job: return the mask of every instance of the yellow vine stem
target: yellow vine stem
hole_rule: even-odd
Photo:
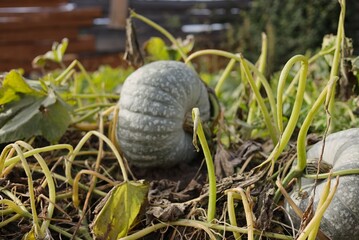
[[[228,76],[232,70],[236,62],[236,60],[235,59],[231,59],[225,69],[223,73],[217,83],[215,87],[215,92],[216,96],[219,96],[220,92],[220,91],[225,80]]]
[[[16,150],[16,152],[20,159],[24,170],[27,176],[28,184],[28,188],[30,203],[31,211],[32,213],[33,225],[36,237],[40,238],[40,239],[44,238],[45,234],[42,230],[39,223],[39,220],[36,207],[36,202],[32,177],[31,171],[24,155],[19,145],[15,143],[10,145]]]
[[[143,229],[129,236],[124,237],[119,239],[120,240],[135,240],[140,239],[145,236],[153,232],[162,228],[166,228],[172,226],[180,226],[191,227],[204,230],[208,235],[210,240],[215,240],[217,239],[212,232],[209,226],[205,224],[203,224],[203,222],[192,220],[178,220],[178,221],[167,223],[160,223],[154,224],[149,227]]]
[[[77,173],[75,178],[74,179],[72,187],[73,188],[73,192],[72,197],[73,203],[76,208],[79,206],[79,200],[78,193],[79,183],[81,176],[81,175],[86,174],[94,176],[103,180],[109,183],[110,185],[115,186],[117,184],[110,179],[95,171],[84,169],[83,169]]]
[[[237,227],[236,214],[235,215],[234,198],[234,193],[231,191],[227,191],[227,207],[229,219],[231,225]],[[237,240],[241,240],[241,236],[240,233],[236,232],[233,232],[234,238]]]
[[[9,208],[6,210],[10,210],[11,212],[15,212],[16,214],[10,217],[5,220],[2,220],[0,223],[0,228],[1,228],[14,221],[22,217],[27,217],[31,220],[32,216],[27,210],[23,203],[11,192],[8,190],[4,189],[0,190],[12,200],[6,199],[1,199],[0,202],[2,204],[8,205]]]
[[[118,151],[114,145],[111,141],[111,140],[101,133],[96,131],[91,131],[87,133],[86,133],[77,145],[70,156],[68,158],[65,165],[65,173],[67,180],[70,185],[73,185],[73,179],[71,173],[72,165],[78,153],[79,153],[83,146],[88,140],[92,135],[94,135],[101,139],[108,145],[118,161],[124,181],[128,181],[128,177],[124,163],[122,158]]]
[[[1,178],[6,177],[7,173],[8,175],[16,165],[17,164],[16,162],[9,165],[5,168],[4,166],[5,162],[11,158],[14,155],[15,151],[16,150],[9,145],[3,149],[3,150],[0,156],[0,176]]]
[[[39,148],[34,149],[26,152],[23,152],[23,156],[26,158],[30,156],[32,156],[36,154],[48,152],[52,151],[65,149],[69,151],[69,155],[73,152],[73,148],[71,145],[67,144],[56,144],[58,145],[53,145],[45,147]],[[6,167],[10,165],[18,163],[21,159],[19,155],[8,159],[5,158],[10,148],[11,150],[12,146],[11,144],[6,146],[3,150],[1,155],[0,156],[0,173],[2,177],[2,175],[4,167]]]
[[[276,182],[276,184],[278,188],[288,203],[295,213],[299,218],[302,218],[303,214],[302,210],[297,206],[290,196],[286,190],[283,186],[279,179]]]
[[[309,58],[308,62],[309,66],[311,64],[318,59],[318,58],[331,53],[335,50],[335,47],[330,47],[332,48],[324,49],[323,49],[313,56]],[[285,101],[288,96],[290,95],[298,81],[300,73],[301,72],[297,72],[295,76],[286,90],[283,97],[283,101]]]
[[[339,184],[339,176],[336,177],[336,182],[335,184],[327,196],[327,197],[324,201],[321,207],[318,207],[312,219],[302,232],[297,239],[298,240],[305,240],[315,227],[321,219],[332,200],[336,192],[338,184]],[[325,186],[330,188],[330,177],[328,180],[329,184],[328,184]]]
[[[75,240],[84,240],[84,238],[80,238],[76,236],[72,236],[74,235],[70,233],[65,230],[58,227],[54,225],[50,225],[49,228],[55,231],[68,238],[68,239]]]
[[[257,167],[262,167],[270,161],[271,163],[271,168],[268,175],[272,175],[274,169],[274,165],[276,161],[280,155],[287,145],[298,122],[299,117],[304,95],[306,83],[308,68],[308,61],[306,57],[302,55],[296,55],[289,60],[285,65],[280,75],[277,92],[277,117],[276,115],[279,130],[281,135],[280,140],[267,159]],[[283,105],[283,93],[286,80],[290,70],[296,62],[301,62],[301,66],[298,89],[292,112],[287,124],[284,130],[283,129],[282,111]]]
[[[211,230],[222,231],[220,232],[226,231],[237,232],[243,234],[248,234],[248,228],[242,228],[238,227],[219,224],[210,223],[196,220],[191,220],[183,219],[174,222],[164,223],[157,223],[136,232],[131,235],[118,239],[121,240],[135,240],[140,239],[149,234],[153,232],[163,228],[167,228],[170,226],[184,226],[198,228],[205,230],[202,228],[205,227]],[[294,240],[291,236],[275,233],[259,231],[260,230],[254,230],[254,234],[262,237],[266,237],[271,239],[290,240]]]
[[[291,68],[293,67],[296,62],[301,62],[301,67],[299,79],[299,83],[295,100],[296,98],[293,108],[293,110],[286,129],[290,126],[290,130],[292,133],[297,122],[299,116],[304,94],[308,69],[308,60],[306,56],[300,55],[296,55],[289,60],[285,65],[280,75],[278,84],[277,95],[277,121],[279,126],[279,130],[281,134],[286,135],[283,132],[283,116],[282,112],[283,106],[283,95],[285,84]]]
[[[234,198],[241,199],[244,209],[246,218],[248,233],[247,231],[248,236],[248,240],[254,240],[254,227],[253,212],[251,208],[246,194],[242,188],[234,188],[232,189],[226,190],[227,194],[228,192],[232,192]]]
[[[346,1],[344,0],[338,0],[339,3],[341,7],[341,10],[339,18],[337,33],[335,45],[335,50],[329,79],[333,79],[333,78],[338,76],[340,62],[341,58],[342,48],[343,41],[345,41],[344,24],[346,9]],[[332,114],[334,110],[335,96],[335,84],[334,86],[328,94],[331,98],[329,106],[329,113]]]
[[[23,209],[14,202],[8,199],[0,199],[0,204],[3,205],[7,205],[10,210],[11,208],[12,212],[14,212],[22,216],[22,217],[26,217],[30,219],[32,218],[32,215],[28,212]],[[0,222],[0,227],[3,227],[2,222]]]
[[[285,65],[281,72],[278,84],[277,95],[277,120],[278,126],[281,136],[277,146],[268,159],[271,159],[272,165],[271,163],[270,175],[274,169],[274,165],[277,159],[287,145],[298,122],[299,117],[306,85],[307,76],[308,68],[308,60],[305,56],[301,55],[296,55],[289,60]],[[301,62],[301,64],[298,87],[292,112],[285,128],[283,131],[283,116],[282,112],[283,108],[283,95],[285,83],[289,74],[290,70],[296,62]]]
[[[263,31],[262,36],[262,42],[261,55],[259,56],[258,65],[258,70],[264,77],[265,73],[266,65],[268,49],[268,43],[266,34]],[[252,95],[250,106],[248,114],[247,122],[248,124],[252,124],[254,116],[255,116],[256,108],[257,110],[256,105],[255,96]],[[256,77],[256,85],[259,90],[261,86],[261,80],[258,78],[260,78],[257,74]]]
[[[215,217],[216,207],[216,179],[213,161],[208,145],[202,125],[200,117],[200,113],[198,108],[193,108],[192,111],[192,119],[194,123],[193,143],[194,145],[197,149],[198,151],[197,140],[196,135],[197,135],[200,141],[200,143],[202,147],[205,158],[207,169],[209,185],[209,195],[208,206],[207,219],[208,223],[213,221]]]
[[[5,220],[2,220],[0,223],[0,228],[4,227],[5,226],[10,223],[15,221],[22,217],[22,215],[20,214],[16,214],[14,215],[9,218]],[[32,217],[31,215],[30,217]]]
[[[87,208],[92,194],[96,186],[97,180],[97,175],[99,174],[91,174],[92,176],[86,196],[83,206],[81,215],[77,225],[76,226],[73,235],[76,235],[77,232],[80,227],[83,220],[87,211]],[[103,150],[104,140],[101,138],[99,138],[99,144],[97,156],[94,169],[94,172],[98,172],[100,167],[101,161],[103,157]],[[100,134],[103,134],[104,128],[104,123],[103,119],[104,117],[104,113],[101,113],[99,119],[99,128]],[[74,188],[73,190],[73,200],[75,207],[79,207],[79,204],[77,188],[78,184],[76,186],[76,193]],[[77,174],[77,183],[80,179],[80,175]],[[74,183],[75,185],[75,180]]]
[[[324,187],[320,197],[320,199],[317,206],[317,209],[320,209],[323,205],[328,196],[330,190],[331,180],[331,176],[332,178],[331,174],[328,178],[327,182]],[[308,236],[308,240],[316,240],[316,237],[320,227],[320,221],[316,221],[313,228],[309,234]]]
[[[21,201],[15,194],[10,191],[5,189],[1,189],[2,193],[3,193],[16,204],[25,212],[28,212],[25,206]]]
[[[241,63],[241,67],[244,73],[244,75],[247,79],[256,97],[256,99],[261,110],[272,141],[276,144],[278,141],[277,127],[276,124],[272,124],[272,120],[271,119],[267,108],[261,95],[259,90],[256,85],[250,70],[254,71],[257,75],[261,81],[264,87],[268,97],[271,107],[272,112],[275,111],[275,107],[273,93],[268,82],[260,71],[254,67],[255,66],[245,59],[244,59],[243,55],[239,54],[234,54],[226,51],[211,49],[207,49],[209,50],[204,50],[198,51],[194,53],[189,56],[186,62],[188,62],[197,57],[208,54],[216,55],[224,57],[231,59],[235,59],[237,61]]]
[[[325,101],[330,88],[333,87],[333,84],[328,84],[322,91],[307,114],[305,119],[299,132],[297,139],[297,163],[295,167],[291,169],[291,170],[285,177],[282,182],[285,189],[288,184],[293,178],[298,177],[302,174],[306,166],[306,136],[312,121],[322,105]],[[280,196],[280,192],[278,189],[273,200],[278,203]],[[338,80],[337,76],[336,78],[330,80],[330,82],[334,82]]]
[[[355,168],[351,169],[340,170],[333,172],[329,173],[315,174],[303,174],[302,176],[306,178],[313,179],[323,179],[328,178],[329,175],[333,176],[332,177],[336,176],[353,175],[359,175],[359,168]]]
[[[49,204],[47,210],[47,216],[43,223],[41,227],[42,232],[46,232],[50,223],[55,208],[56,196],[56,189],[52,174],[49,168],[48,167],[46,162],[39,153],[37,153],[32,156],[39,162],[37,163],[39,163],[43,173],[45,176],[46,181],[48,185],[49,195]],[[32,146],[25,142],[21,141],[17,141],[16,144],[17,144],[28,150],[33,150]]]

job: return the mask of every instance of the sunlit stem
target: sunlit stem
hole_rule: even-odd
[[[61,82],[65,79],[69,78],[69,74],[72,72],[75,67],[78,67],[88,83],[90,88],[92,92],[96,94],[99,91],[97,91],[95,86],[92,81],[92,79],[84,67],[78,60],[74,60],[55,80],[57,82]],[[108,101],[104,98],[101,99],[103,100],[101,101],[106,103]],[[101,102],[100,98],[96,99],[100,102]]]
[[[84,120],[89,118],[89,117],[93,116],[98,113],[101,109],[99,107],[97,108],[96,108],[86,112],[85,114],[80,117],[71,120],[72,124],[75,124],[83,122]]]
[[[218,82],[215,88],[215,92],[218,97],[220,93],[220,90],[225,80],[228,76],[232,70],[236,62],[236,60],[235,59],[231,59],[228,64],[223,73],[218,81]]]
[[[320,222],[325,212],[332,200],[336,192],[338,184],[339,184],[339,177],[337,177],[336,180],[336,182],[334,186],[330,191],[330,192],[327,196],[321,207],[318,207],[312,219],[311,220],[302,232],[297,239],[298,240],[305,240],[312,231],[316,225]],[[329,182],[332,180],[328,179]],[[327,184],[327,187],[330,187],[330,185],[328,186]]]
[[[339,18],[337,33],[335,45],[335,50],[329,79],[333,79],[333,78],[338,76],[340,62],[341,58],[341,54],[343,41],[345,41],[344,27],[344,23],[346,8],[346,1],[344,0],[339,0],[340,6],[341,6],[341,10]],[[332,114],[334,110],[335,96],[335,85],[328,94],[328,96],[329,94],[331,99],[329,105],[329,113]]]
[[[325,101],[327,96],[328,90],[334,84],[328,84],[323,90],[318,97],[309,111],[300,129],[297,140],[297,164],[287,175],[284,179],[282,185],[283,183],[284,189],[292,179],[301,175],[306,166],[306,139],[307,133],[312,122],[316,114]],[[280,199],[280,193],[281,192],[277,191],[274,198],[276,202]],[[330,80],[333,81],[337,81],[338,78]]]
[[[321,194],[317,207],[317,211],[322,207],[324,203],[328,196],[330,189],[331,182],[331,178],[332,176],[330,175],[321,193]],[[316,221],[314,224],[313,228],[309,234],[308,236],[308,240],[316,240],[316,237],[319,230],[320,225],[320,221]]]
[[[101,139],[109,146],[111,150],[114,154],[117,159],[120,166],[120,167],[124,181],[128,181],[128,177],[124,163],[122,158],[113,143],[104,135],[96,131],[91,131],[87,133],[84,136],[73,151],[65,165],[66,166],[65,173],[68,182],[71,186],[73,183],[73,179],[71,173],[72,165],[75,159],[75,158],[80,151],[83,146],[88,140],[92,135],[94,135]]]
[[[270,106],[271,110],[271,114],[273,118],[275,131],[276,133],[277,139],[279,135],[279,132],[277,120],[275,116],[277,115],[276,110],[276,106],[274,96],[272,89],[264,75],[256,68],[254,64],[248,61],[246,61],[247,64],[250,69],[256,76],[261,82],[266,92],[267,96]]]
[[[188,60],[187,59],[187,56],[183,51],[177,40],[173,37],[173,35],[169,33],[169,32],[159,25],[151,20],[139,14],[132,10],[130,14],[131,17],[136,18],[142,21],[155,29],[164,35],[177,49],[184,61]]]
[[[305,178],[312,179],[323,179],[328,178],[329,175],[333,176],[331,177],[337,176],[354,175],[359,175],[359,168],[356,168],[352,169],[348,169],[336,171],[331,173],[313,174],[305,174],[301,175]]]
[[[44,175],[45,175],[46,183],[48,184],[49,196],[49,204],[47,210],[47,217],[44,221],[41,227],[42,232],[46,232],[50,224],[50,219],[51,221],[54,212],[56,199],[56,189],[53,177],[51,172],[47,165],[46,161],[44,160],[40,154],[37,153],[33,155],[33,156],[38,162],[41,168]],[[27,143],[22,141],[15,142],[28,150],[33,150],[33,147]]]
[[[24,210],[14,202],[8,199],[0,199],[0,204],[3,205],[7,205],[10,210],[11,208],[12,212],[14,212],[21,215],[22,217],[26,217],[31,219],[32,217],[32,216],[29,212]]]
[[[283,94],[286,81],[291,69],[296,62],[301,62],[301,68],[299,78],[299,83],[296,96],[295,101],[293,108],[292,113],[287,125],[286,130],[288,129],[289,137],[290,137],[297,123],[299,116],[304,94],[306,83],[308,68],[308,60],[305,56],[301,55],[296,55],[289,60],[285,65],[281,72],[278,84],[277,95],[277,120],[279,128],[280,133],[284,135],[283,128],[283,117],[282,113],[283,107]]]
[[[31,171],[24,155],[20,147],[20,146],[15,143],[16,144],[12,144],[12,146],[16,151],[17,155],[19,156],[24,170],[27,176],[28,184],[28,191],[30,202],[32,216],[35,235],[35,236],[41,239],[43,239],[45,235],[40,226],[36,206],[36,202],[34,189]]]
[[[193,108],[192,111],[192,119],[194,123],[194,133],[198,136],[205,158],[207,169],[209,185],[209,197],[207,215],[207,219],[208,223],[213,221],[215,217],[216,207],[216,179],[213,161],[207,142],[203,129],[200,117],[200,113],[198,108]],[[194,143],[194,144],[197,149],[196,138],[194,134]]]
[[[332,48],[324,49],[323,49],[313,56],[309,58],[308,63],[309,65],[316,61],[318,58],[328,54],[331,54],[335,49],[335,47],[330,47]],[[297,83],[299,78],[300,72],[298,72],[295,76],[286,90],[283,97],[283,101],[285,101],[288,96],[293,92],[294,88]]]
[[[268,48],[268,44],[267,37],[265,33],[262,33],[262,45],[261,54],[258,61],[258,69],[260,73],[264,75],[265,73],[267,57]],[[251,124],[252,123],[255,116],[256,109],[257,111],[255,97],[252,95],[250,106],[248,114],[247,123]],[[258,89],[260,89],[262,80],[261,82],[258,75],[256,75],[256,85]]]
[[[234,200],[234,196],[233,198],[234,193],[230,191],[228,191],[227,196],[227,208],[229,219],[231,225],[237,227],[236,215],[235,213]],[[237,232],[233,232],[234,238],[237,240],[241,240],[241,235]]]
[[[142,238],[147,235],[162,228],[167,228],[170,226],[184,226],[198,228],[201,226],[215,230],[220,231],[227,231],[236,232],[244,234],[248,234],[248,229],[232,226],[221,224],[215,224],[202,221],[194,220],[190,220],[184,219],[182,220],[178,220],[174,222],[164,223],[160,223],[154,224],[150,226],[140,230],[131,235],[118,239],[121,240],[136,240]],[[294,240],[291,236],[287,236],[287,235],[269,232],[265,231],[255,230],[254,233],[261,237],[266,237],[272,239]],[[202,227],[199,229],[203,229]]]
[[[242,200],[243,208],[244,208],[247,225],[248,231],[248,240],[253,240],[254,238],[254,226],[253,215],[253,211],[250,206],[249,201],[246,194],[242,188],[235,188],[227,190],[228,193],[232,193],[232,197],[238,199]]]
[[[73,150],[73,148],[71,145],[67,144],[56,144],[58,145],[53,145],[45,147],[39,148],[34,149],[23,153],[23,156],[26,158],[30,156],[33,156],[34,154],[48,152],[58,150],[68,150],[69,152],[69,154],[71,154]],[[1,158],[0,160],[1,162],[4,161],[4,162],[0,164],[1,165],[6,167],[20,161],[20,156],[16,156],[11,158],[4,160],[6,159]],[[11,148],[12,146],[13,145],[9,145],[5,148]],[[1,173],[3,169],[0,168],[0,171]]]
[[[273,124],[272,124],[270,116],[267,108],[264,101],[263,97],[262,97],[260,92],[256,85],[252,75],[250,71],[246,61],[243,57],[244,56],[240,55],[241,64],[241,68],[244,72],[247,80],[250,85],[255,96],[258,104],[262,113],[271,138],[273,142],[273,143],[277,143],[278,141],[276,130]]]
[[[306,57],[302,55],[296,55],[289,60],[285,65],[281,73],[279,80],[277,92],[277,121],[279,130],[281,134],[279,141],[265,162],[264,162],[259,166],[262,166],[270,161],[271,161],[271,168],[269,172],[270,176],[272,174],[274,169],[274,165],[276,161],[287,145],[290,139],[297,124],[300,113],[304,95],[306,83],[308,68],[308,61]],[[297,91],[296,98],[294,103],[292,112],[284,131],[283,130],[282,110],[283,106],[283,93],[286,80],[290,70],[296,62],[301,62],[301,66],[299,78],[299,83]]]
[[[247,60],[243,58],[242,54],[234,54],[226,51],[211,49],[207,49],[209,50],[204,50],[198,51],[194,53],[188,57],[187,62],[197,57],[202,56],[208,54],[222,56],[227,58],[234,59],[240,62],[244,72],[244,77],[245,75],[256,97],[256,99],[261,110],[267,127],[271,138],[274,143],[278,143],[277,142],[278,137],[275,124],[272,124],[268,110],[265,105],[264,101],[258,89],[250,72],[249,66],[251,66]],[[264,86],[269,99],[272,99],[269,103],[274,103],[273,94],[268,83],[264,77],[259,78]],[[257,73],[261,73],[258,71],[257,69]],[[272,111],[276,111],[273,108]]]
[[[50,225],[49,228],[68,238],[68,239],[79,240],[83,240],[83,238],[78,238],[80,237],[73,236],[73,234],[64,229],[62,229],[59,227],[55,225]]]
[[[109,183],[109,184],[113,186],[117,185],[110,179],[95,171],[85,169],[81,169],[83,170],[79,171],[74,179],[73,184],[73,193],[72,197],[74,206],[77,207],[79,206],[79,199],[78,194],[79,182],[82,175],[85,174],[91,175],[101,179]]]

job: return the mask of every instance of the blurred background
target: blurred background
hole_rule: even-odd
[[[170,32],[176,37],[184,38],[188,35],[193,35],[195,40],[195,50],[207,48],[214,48],[228,50],[234,52],[241,52],[252,61],[256,61],[259,55],[261,47],[261,33],[266,31],[269,42],[269,72],[275,71],[293,55],[299,53],[303,54],[320,48],[324,34],[336,33],[338,19],[340,8],[337,0],[293,0],[289,1],[269,0],[133,0],[0,0],[0,71],[7,71],[14,68],[22,68],[27,72],[32,71],[31,61],[38,55],[43,54],[50,49],[54,40],[59,42],[65,37],[69,39],[69,45],[66,57],[67,61],[78,59],[83,63],[88,70],[95,70],[101,65],[119,66],[125,64],[122,56],[125,50],[126,33],[125,28],[126,19],[129,13],[129,9],[133,9],[138,13],[145,16],[159,24]],[[346,29],[346,35],[354,40],[354,49],[358,48],[359,32],[359,1],[353,0],[347,0]],[[152,36],[162,36],[155,30],[143,23],[136,20],[134,24],[140,45],[144,44]]]

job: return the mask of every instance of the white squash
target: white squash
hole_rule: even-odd
[[[351,239],[349,240],[359,239],[359,175],[348,175],[340,177],[337,191],[331,203],[323,216],[320,227],[326,235],[334,240],[340,240]],[[326,138],[324,151],[322,161],[333,168],[333,172],[340,170],[359,168],[359,128],[355,128],[331,134]],[[307,154],[308,164],[314,164],[319,158],[322,150],[323,142],[321,141],[311,147]],[[302,199],[299,195],[298,191],[294,190],[291,194],[291,197],[298,206],[304,211],[308,203],[309,197]],[[313,192],[313,188],[314,180],[302,178],[302,191],[307,191],[310,197]],[[319,180],[316,190],[316,194],[314,200],[314,210],[316,208],[326,180]],[[286,202],[285,207],[289,212],[294,221],[297,228],[301,221],[295,215],[290,206]],[[333,177],[332,181],[336,181]]]
[[[198,155],[192,143],[192,133],[188,132],[188,127],[185,121],[191,120],[191,112],[194,107],[199,107],[202,121],[208,121],[210,117],[210,105],[207,88],[194,71],[183,63],[175,61],[158,61],[146,65],[138,69],[127,78],[121,90],[119,104],[119,115],[117,131],[117,138],[122,152],[131,164],[142,167],[171,166],[183,162],[187,162],[194,159]]]

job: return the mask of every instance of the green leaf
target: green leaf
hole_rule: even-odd
[[[68,40],[69,39],[65,38],[63,39],[61,44],[54,43],[55,47],[53,45],[53,51],[56,58],[54,59],[58,62],[62,62],[63,58],[64,55],[68,46]]]
[[[0,89],[0,105],[8,103],[15,100],[19,99],[19,93],[35,95],[39,95],[41,93],[30,87],[30,86],[22,76],[15,70],[11,70],[10,72],[6,74],[4,80]]]
[[[102,208],[91,225],[92,231],[96,238],[97,239],[109,239],[107,240],[117,239],[126,236],[130,228],[134,222],[146,198],[148,190],[148,186],[141,182],[131,182],[122,183],[116,186],[110,191],[98,208]]]
[[[55,42],[54,42],[52,46],[52,50],[47,52],[43,55],[38,55],[40,56],[35,57],[32,63],[34,67],[44,67],[48,61],[56,62],[57,63],[61,63],[63,59],[63,57],[66,51],[68,44],[68,40],[67,38],[63,38],[61,43]]]
[[[100,66],[98,70],[92,73],[91,78],[93,82],[94,86],[96,86],[98,90],[99,89],[103,89],[103,91],[108,92],[110,93],[115,91],[116,87],[117,87],[122,84],[128,76],[128,75],[134,71],[133,68],[130,67],[126,69],[117,67],[118,68],[112,68],[111,66],[103,65],[104,66]],[[86,82],[84,78],[86,77],[84,76],[80,76],[80,74],[79,74],[75,77],[79,80],[82,80],[78,78],[81,77],[83,81],[79,81],[79,84]],[[90,92],[85,90],[84,88],[84,92]]]
[[[177,42],[179,46],[183,53],[188,54],[193,49],[194,45],[194,36],[192,35],[187,35],[185,39],[177,38]],[[177,46],[173,45],[167,50],[172,60],[177,60],[178,62],[181,58],[181,55],[179,51]]]
[[[146,43],[144,49],[147,54],[152,61],[161,60],[170,60],[170,57],[168,53],[166,44],[165,43],[161,38],[157,37],[151,37]]]
[[[35,235],[35,232],[34,228],[31,228],[31,230],[23,236],[22,240],[35,240],[37,239]]]
[[[64,104],[56,98],[56,96],[52,93],[47,96],[37,97],[28,95],[20,99],[19,101],[10,103],[5,105],[4,109],[0,114],[0,143],[5,143],[40,135],[50,142],[57,141],[65,132],[71,120],[68,110]]]

